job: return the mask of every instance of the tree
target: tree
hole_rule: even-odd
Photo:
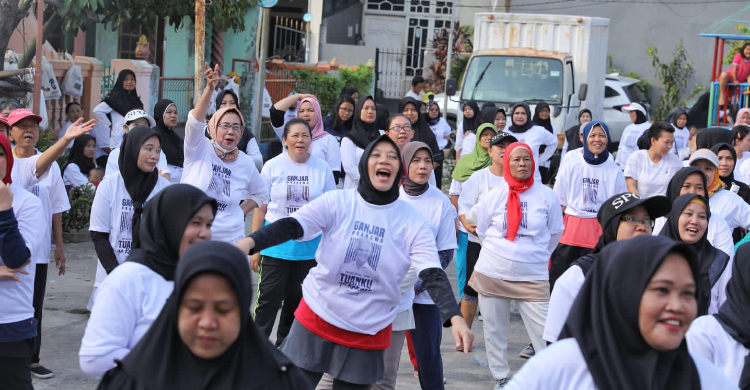
[[[662,63],[658,56],[658,52],[656,47],[652,46],[648,48],[647,54],[652,57],[652,64],[656,71],[657,78],[662,82],[663,94],[660,99],[654,114],[655,120],[665,120],[670,112],[675,108],[679,106],[683,93],[687,91],[688,84],[694,73],[692,62],[688,61],[687,56],[681,39],[675,51],[671,62],[667,63]]]
[[[55,12],[45,25],[48,30],[56,27],[56,23],[61,23],[65,31],[85,30],[96,23],[102,23],[112,30],[118,30],[122,21],[129,21],[145,26],[155,26],[158,19],[163,18],[177,30],[181,27],[186,16],[194,20],[195,0],[45,0],[45,6],[54,8]],[[222,31],[231,29],[237,32],[245,30],[244,15],[256,5],[256,0],[207,0],[206,21]],[[33,0],[0,0],[0,35],[0,48],[4,54],[14,30],[36,4]],[[22,67],[28,66],[33,55],[25,55],[21,63]],[[4,65],[0,62],[0,71]]]

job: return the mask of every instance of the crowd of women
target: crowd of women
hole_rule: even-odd
[[[480,313],[489,368],[497,388],[579,389],[750,388],[750,321],[750,245],[743,244],[750,225],[750,110],[739,111],[734,128],[686,129],[687,113],[679,111],[672,122],[648,122],[644,107],[630,105],[632,125],[626,129],[617,156],[611,154],[609,127],[583,109],[578,125],[566,130],[560,169],[552,173],[550,159],[558,145],[548,105],[519,102],[507,109],[466,101],[454,144],[456,165],[451,173],[448,197],[441,191],[444,156],[452,130],[435,103],[404,98],[394,113],[348,86],[325,116],[315,95],[293,94],[273,104],[269,117],[283,148],[280,155],[264,162],[233,91],[217,92],[218,68],[205,67],[206,89],[186,118],[184,138],[177,133],[178,106],[166,99],[157,103],[151,116],[138,98],[134,73],[123,70],[112,93],[94,110],[97,120],[83,121],[80,104],[66,106],[69,121],[57,142],[42,153],[36,150],[41,118],[26,109],[16,109],[0,121],[0,300],[0,374],[7,389],[32,389],[31,376],[51,377],[54,373],[39,364],[42,311],[52,236],[57,244],[54,256],[60,274],[66,272],[59,214],[69,208],[68,196],[81,186],[96,186],[89,227],[98,261],[89,318],[78,356],[83,372],[101,379],[99,389],[225,389],[248,388],[299,389],[394,389],[405,343],[422,389],[443,389],[442,327],[451,327],[456,349],[467,353],[474,348],[473,324]],[[514,300],[531,342],[520,354],[531,359],[511,378],[507,337]],[[445,271],[455,258],[459,304]],[[245,216],[252,212],[252,234],[245,235]],[[256,292],[251,286],[251,271],[260,275]],[[54,162],[65,154],[62,170]]]

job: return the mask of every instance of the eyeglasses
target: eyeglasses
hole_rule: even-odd
[[[408,132],[413,130],[413,128],[412,127],[407,125],[408,126],[394,126],[388,129],[397,132]]]
[[[633,223],[637,225],[642,224],[647,227],[652,228],[654,227],[655,223],[655,221],[651,219],[641,219],[629,216],[623,216],[622,219],[629,222]]]
[[[219,124],[219,127],[225,130],[233,129],[235,132],[239,132],[243,129],[242,128],[240,124],[230,124],[225,122]]]

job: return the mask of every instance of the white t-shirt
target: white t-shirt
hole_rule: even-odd
[[[690,135],[689,129],[687,127],[679,128],[673,125],[674,130],[675,128],[674,137],[674,143],[672,151],[681,160],[682,160],[688,157],[690,153],[688,147],[688,143]]]
[[[79,359],[81,368],[86,374],[100,378],[109,370],[115,366],[115,359],[121,360],[130,352],[149,329],[158,316],[173,290],[174,282],[168,281],[145,265],[130,260],[117,267],[98,288],[96,298],[81,344]]]
[[[579,345],[575,338],[569,338],[557,342],[537,353],[535,357],[527,361],[521,369],[503,389],[510,390],[545,390],[549,389],[564,390],[594,390],[598,389],[590,372]],[[721,373],[716,367],[699,355],[691,353],[694,362],[699,375],[702,389],[723,390],[736,390],[737,386]]]
[[[107,154],[102,148],[108,148],[112,149],[121,145],[122,139],[124,132],[123,128],[124,122],[124,117],[114,110],[105,102],[101,102],[93,110],[95,117],[96,115],[97,122],[91,134],[96,140],[95,159]],[[107,115],[108,113],[111,118],[111,122]]]
[[[456,218],[456,210],[448,198],[439,190],[431,184],[426,192],[418,196],[409,196],[401,186],[399,199],[413,206],[427,221],[431,229],[438,251],[448,250],[457,248],[457,241],[455,231],[454,222]],[[426,290],[415,297],[414,303],[423,304],[434,304]]]
[[[750,158],[746,158],[749,157],[744,154],[748,152],[743,152],[743,158],[737,162],[736,161],[735,172],[740,171],[741,176],[739,176],[735,173],[735,180],[743,181],[747,185],[750,181]]]
[[[488,193],[497,186],[505,182],[504,177],[495,175],[490,170],[489,166],[473,173],[461,186],[460,196],[458,202],[458,215],[468,215],[470,210],[484,199],[484,195]],[[479,243],[478,236],[469,233],[468,236],[469,241]],[[458,225],[462,228],[464,228],[459,219]]]
[[[563,218],[559,202],[553,190],[539,182],[535,182],[529,189],[519,195],[522,211],[522,219],[514,241],[505,240],[507,229],[506,208],[509,190],[508,183],[503,183],[486,194],[479,206],[480,211],[477,216],[477,234],[483,241],[482,251],[486,250],[497,256],[510,260],[514,265],[507,269],[506,265],[497,264],[496,262],[482,261],[486,258],[480,255],[474,270],[492,278],[507,280],[538,280],[540,279],[526,279],[526,268],[532,268],[541,263],[547,263],[552,250],[556,246],[563,229]],[[516,275],[523,279],[515,279]]]
[[[712,195],[709,200],[711,212],[724,218],[731,230],[740,227],[746,229],[750,229],[750,206],[743,199],[733,192],[726,190],[719,190]]]
[[[341,141],[341,161],[345,173],[344,184],[344,189],[357,189],[360,177],[358,167],[359,162],[364,152],[364,149],[358,147],[347,137],[343,137]]]
[[[576,157],[583,154],[583,146],[566,152],[562,156],[559,169],[561,169],[565,165],[577,161]],[[612,153],[609,153],[608,157],[608,161],[614,162],[614,158]]]
[[[124,181],[119,172],[109,176],[105,177],[98,186],[91,209],[90,226],[89,231],[109,233],[109,241],[115,254],[118,264],[122,264],[127,258],[131,250],[132,244],[132,219],[134,210],[133,201],[126,189]],[[97,262],[97,268],[94,286],[99,287],[108,275],[99,260]],[[160,175],[156,184],[147,199],[151,199],[155,194],[171,184]]]
[[[303,227],[304,235],[298,241],[305,241],[322,234],[322,239],[316,254],[317,266],[310,270],[302,285],[304,299],[313,312],[329,323],[341,329],[364,334],[373,335],[393,322],[397,314],[401,295],[398,286],[411,266],[418,274],[429,268],[440,268],[434,234],[427,221],[410,205],[400,199],[383,206],[366,203],[356,190],[329,191],[292,215]]]
[[[261,203],[267,204],[267,212],[264,219],[270,223],[288,216],[329,190],[336,190],[335,183],[331,169],[325,161],[312,154],[305,163],[297,163],[290,158],[287,151],[283,151],[281,154],[270,160],[263,167],[261,174],[268,187],[269,197]]]
[[[411,87],[405,95],[405,97],[411,97],[420,102],[422,101],[422,96],[424,92],[422,91],[421,90],[419,94],[414,93]]]
[[[53,163],[49,169],[49,174],[45,175],[44,178],[37,183],[30,186],[27,190],[39,198],[42,203],[43,212],[42,217],[45,223],[37,229],[44,229],[42,233],[42,237],[52,237],[52,220],[53,214],[61,213],[70,209],[69,199],[62,180],[59,167],[57,163]],[[40,243],[36,261],[37,264],[48,264],[50,260],[51,240],[46,240],[42,239]],[[27,159],[21,158],[16,158],[15,161],[21,161]],[[42,154],[37,151],[37,156]]]
[[[670,153],[663,157],[658,163],[654,163],[650,158],[647,150],[638,150],[632,154],[628,160],[624,170],[625,178],[629,177],[637,181],[637,189],[641,198],[646,198],[658,195],[665,196],[669,182],[677,171],[683,167],[682,163],[674,154]]]
[[[435,125],[431,125],[430,127],[434,134],[436,138],[438,146],[441,150],[447,146],[448,140],[443,137],[451,136],[452,130],[448,122],[444,118],[440,117],[438,121]]]
[[[65,186],[79,187],[80,186],[89,183],[88,177],[81,172],[80,167],[76,164],[71,162],[67,165],[63,174],[63,182]]]
[[[576,265],[572,265],[555,281],[554,288],[551,292],[546,320],[543,335],[543,340],[553,343],[557,341],[567,318],[574,301],[584,282],[585,278],[582,269]]]
[[[720,306],[727,299],[726,292],[726,287],[731,277],[731,272],[734,254],[734,246],[730,229],[721,217],[712,213],[709,219],[707,234],[707,239],[711,245],[725,253],[729,256],[729,260],[724,270],[717,281],[711,289],[709,306],[707,311],[709,315],[717,313]],[[652,235],[658,235],[666,223],[666,217],[661,217],[656,219]]]
[[[341,171],[341,151],[340,146],[335,137],[328,135],[326,135],[320,138],[311,142],[312,155],[327,162],[332,171]]]
[[[691,354],[698,355],[704,358],[715,365],[728,378],[735,383],[739,384],[741,374],[745,365],[745,360],[750,352],[748,348],[744,346],[729,335],[725,329],[713,315],[697,317],[692,323],[686,335],[687,344]]]
[[[11,174],[12,182],[17,185],[27,190],[31,188],[34,185],[45,179],[49,176],[52,169],[48,169],[44,174],[39,177],[37,177],[36,165],[41,154],[37,154],[27,158],[15,159]]]
[[[263,157],[258,145],[257,138],[253,137],[255,138],[250,139],[244,152],[253,159],[254,162],[256,162],[256,167],[263,165]],[[250,130],[245,130],[248,131]]]
[[[599,165],[588,164],[584,159],[582,154],[578,152],[568,164],[561,165],[556,178],[554,190],[559,200],[561,206],[566,207],[565,214],[581,218],[596,218],[597,213],[604,202],[612,196],[620,193],[627,192],[627,188],[622,170],[613,162],[609,160]]]
[[[638,138],[643,134],[643,132],[651,127],[651,123],[647,121],[640,124],[632,124],[627,126],[623,131],[621,136],[616,158],[615,162],[623,168],[627,163],[631,154],[639,150],[637,143]]]
[[[463,125],[463,121],[457,125],[456,134],[456,139],[454,147],[454,149],[458,152],[459,156],[465,152],[462,151],[463,145],[464,134]]]
[[[26,320],[34,316],[34,309],[32,304],[36,266],[36,261],[41,240],[45,238],[39,234],[39,227],[44,225],[42,202],[32,194],[13,182],[10,186],[13,195],[12,204],[13,212],[18,223],[18,227],[22,237],[31,254],[30,264],[21,268],[30,274],[15,273],[20,278],[20,282],[9,280],[0,280],[0,302],[2,302],[2,310],[0,310],[0,324],[8,324]],[[0,265],[6,265],[0,257]],[[49,220],[47,224],[52,224]]]
[[[459,181],[455,179],[451,179],[451,184],[449,188],[449,196],[451,197],[455,196],[459,196],[459,202],[460,200],[460,196],[462,192],[462,188],[465,181]],[[459,230],[459,231],[469,234],[457,218],[456,220],[456,224]]]
[[[108,158],[105,172],[105,176],[108,176],[112,174],[119,172],[119,165],[120,147],[112,149],[110,153]],[[169,174],[170,170],[167,164],[166,156],[163,151],[160,151],[160,157],[157,163],[156,169],[162,173]]]
[[[535,125],[522,133],[518,133],[511,131],[509,128],[505,131],[511,134],[520,142],[526,143],[532,149],[535,166],[535,171],[534,175],[535,181],[542,182],[539,170],[539,166],[545,166],[554,153],[557,147],[558,141],[556,136],[548,131],[543,127]],[[546,148],[543,154],[539,155],[539,150],[542,145],[546,145]]]
[[[241,202],[247,199],[251,200],[260,206],[268,197],[268,189],[264,179],[259,174],[251,157],[239,152],[237,160],[230,162],[222,161],[217,155],[209,139],[204,136],[205,123],[196,120],[191,111],[188,115],[185,134],[184,153],[185,153],[184,168],[181,182],[192,185],[202,190],[209,196],[216,199],[218,204],[218,210],[212,228],[213,240],[234,243],[245,236],[244,214],[240,206]]]
[[[463,156],[469,154],[473,151],[476,146],[476,137],[477,137],[475,133],[469,133],[462,138],[462,146],[460,152],[460,156]]]

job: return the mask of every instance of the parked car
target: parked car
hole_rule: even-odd
[[[631,103],[639,103],[649,110],[650,106],[645,97],[636,85],[640,80],[619,75],[616,73],[607,75],[605,82],[604,107],[604,116],[602,119],[608,126],[611,138],[609,145],[609,150],[616,150],[619,144],[620,138],[624,129],[632,123],[628,113],[620,110]]]

